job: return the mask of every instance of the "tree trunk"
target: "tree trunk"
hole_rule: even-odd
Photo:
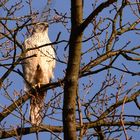
[[[82,37],[82,33],[79,33],[79,27],[82,22],[82,12],[83,14],[82,7],[82,1],[80,0],[71,0],[71,25],[72,25],[70,38],[69,45],[69,56],[68,63],[65,80],[64,93],[63,112],[63,117],[64,135],[64,139],[67,140],[75,140],[77,139],[76,132],[76,94],[78,90],[78,80],[80,64],[81,55]]]

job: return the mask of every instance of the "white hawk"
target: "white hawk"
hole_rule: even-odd
[[[44,46],[46,44],[52,43],[51,42],[48,36],[48,24],[44,22],[40,22],[40,23],[35,24],[34,29],[33,27],[32,35],[28,38],[25,40],[24,45],[25,56],[23,64],[23,72],[25,79],[26,91],[30,90],[31,88],[27,82],[30,83],[31,86],[37,86],[35,85],[45,84],[49,83],[51,78],[53,78],[53,72],[55,65],[56,61],[55,60],[55,53],[52,45],[48,45]],[[42,93],[34,93],[30,100],[30,119],[32,124],[38,125],[42,122],[43,116],[44,101],[45,97],[45,93],[44,92]]]

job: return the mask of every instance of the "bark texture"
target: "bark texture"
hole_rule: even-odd
[[[63,113],[63,117],[64,135],[64,139],[67,140],[75,140],[77,139],[76,134],[76,120],[75,122],[76,114],[76,95],[78,87],[78,82],[80,63],[81,55],[82,37],[82,33],[79,32],[79,27],[82,22],[82,1],[80,0],[71,0],[71,23],[72,27],[71,28],[71,32],[69,46],[69,58],[68,63],[65,80],[64,92],[64,96]]]

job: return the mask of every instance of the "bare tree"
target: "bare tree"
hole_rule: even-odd
[[[0,117],[0,139],[9,138],[22,139],[26,135],[33,133],[47,132],[51,135],[46,139],[63,139],[67,140],[86,139],[96,139],[107,140],[124,139],[128,140],[133,139],[138,132],[140,124],[140,117],[139,113],[140,107],[139,98],[140,96],[139,81],[140,71],[139,73],[140,50],[139,38],[140,34],[140,21],[139,6],[140,4],[138,0],[131,1],[127,0],[108,0],[101,2],[97,0],[88,2],[79,0],[71,0],[71,4],[67,1],[66,11],[61,12],[61,6],[58,10],[54,5],[50,6],[53,1],[46,2],[45,9],[43,5],[41,11],[35,10],[34,5],[35,1],[30,0],[26,1],[18,1],[15,3],[8,0],[4,0],[0,2],[0,10],[3,14],[0,17],[0,85],[1,90],[0,99],[0,106],[1,110]],[[23,89],[23,82],[25,78],[22,72],[21,65],[27,50],[23,53],[23,43],[25,39],[30,33],[34,24],[41,21],[47,21],[50,25],[50,35],[52,35],[52,43],[36,47],[39,48],[49,45],[54,45],[55,47],[57,65],[55,72],[55,80],[46,85],[42,85],[38,88],[32,87],[30,91],[26,92]],[[39,92],[45,92],[47,89],[47,95],[44,114],[43,123],[38,126],[32,125],[29,119],[29,105],[28,101],[36,89]],[[28,13],[24,12],[24,8],[28,9]]]

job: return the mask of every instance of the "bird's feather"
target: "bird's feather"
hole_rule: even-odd
[[[25,79],[30,83],[33,87],[37,85],[38,86],[41,84],[46,84],[50,82],[50,79],[54,77],[53,75],[53,71],[55,66],[55,53],[53,47],[50,45],[46,45],[50,43],[51,43],[49,38],[48,35],[48,27],[46,23],[39,23],[34,27],[33,32],[33,34],[28,38],[26,39],[24,44],[25,58],[23,64],[23,70]],[[44,106],[45,93],[34,93],[32,97],[31,96],[30,107],[30,113],[31,123],[37,125],[39,125],[42,121],[43,116],[42,114]],[[27,91],[31,89],[27,83],[25,83]]]

